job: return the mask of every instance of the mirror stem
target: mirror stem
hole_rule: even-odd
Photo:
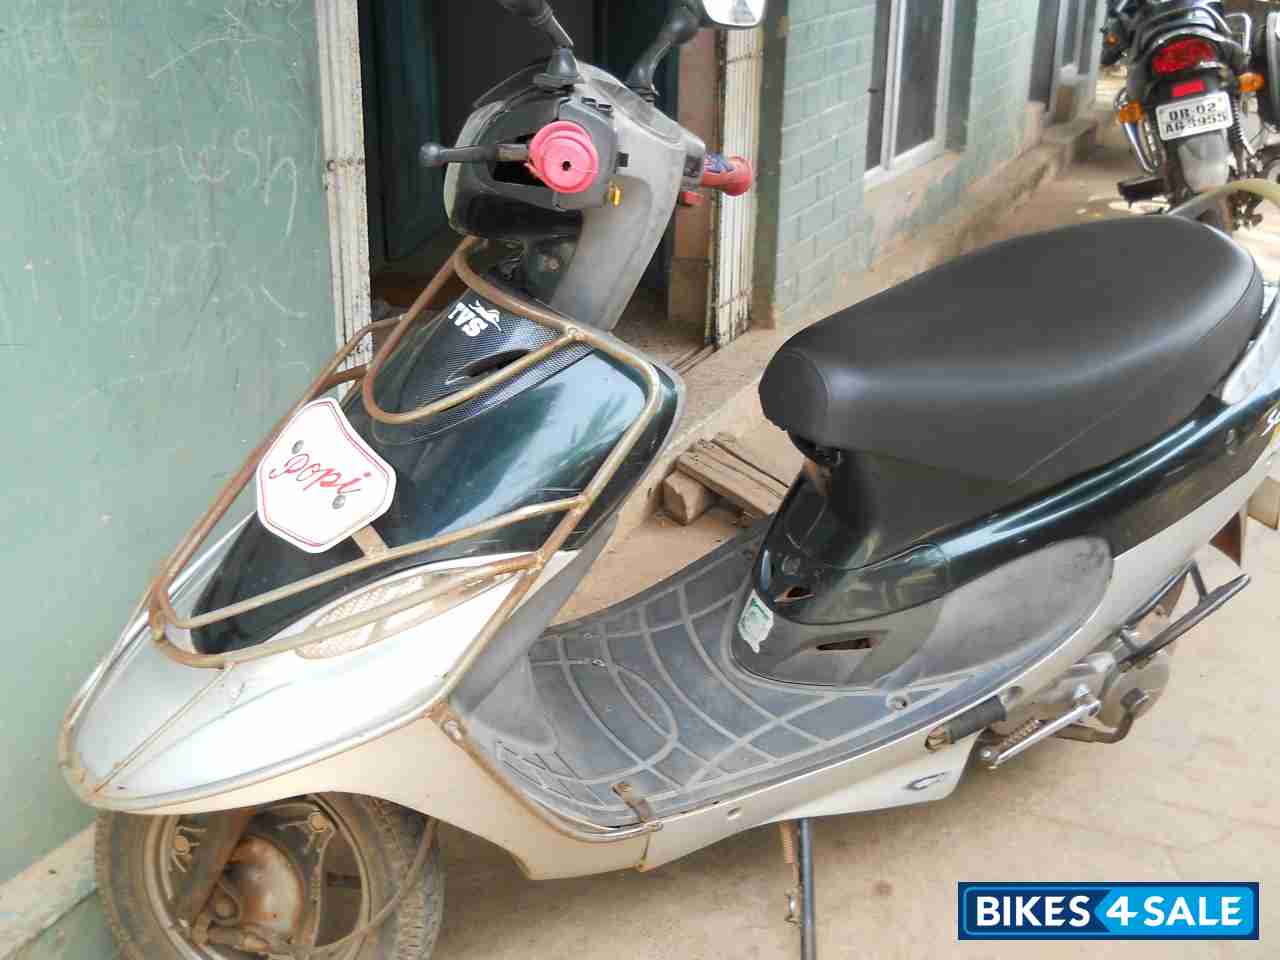
[[[550,38],[554,48],[545,71],[534,78],[534,85],[545,89],[556,90],[571,87],[582,79],[576,58],[573,53],[574,41],[558,20],[549,0],[498,0],[499,4],[510,12],[523,17],[533,26]]]
[[[698,12],[690,8],[684,0],[680,0],[671,10],[657,38],[634,66],[627,80],[627,86],[650,103],[655,103],[658,97],[654,82],[657,71],[662,62],[673,48],[686,44],[696,36],[701,26],[701,18]]]
[[[575,45],[572,38],[558,20],[550,4],[547,3],[540,14],[529,19],[531,24],[548,35],[557,49],[565,48],[573,49]]]

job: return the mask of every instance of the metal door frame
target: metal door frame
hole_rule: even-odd
[[[340,346],[352,340],[371,320],[369,235],[364,128],[364,107],[359,28],[359,0],[314,0],[319,58],[325,188],[328,208],[332,295],[335,314],[335,343]],[[371,358],[367,342],[351,357],[351,364],[367,363]]]
[[[742,196],[731,198],[716,194],[712,236],[711,277],[707,341],[721,348],[749,329],[754,290],[758,200],[756,190]],[[758,171],[761,126],[760,103],[763,75],[765,40],[763,27],[751,30],[723,31],[717,42],[721,91],[719,125],[721,150],[726,156],[741,155]]]

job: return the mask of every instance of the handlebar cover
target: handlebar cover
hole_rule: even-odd
[[[748,193],[754,184],[754,172],[750,163],[742,157],[726,157],[720,154],[709,152],[705,156],[702,186],[717,190],[729,196],[737,197]]]

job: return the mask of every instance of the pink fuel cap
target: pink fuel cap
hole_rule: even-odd
[[[556,192],[564,194],[577,194],[590,189],[595,182],[599,169],[598,153],[587,131],[572,121],[556,121],[542,128],[529,145],[530,160],[528,166],[533,173]]]

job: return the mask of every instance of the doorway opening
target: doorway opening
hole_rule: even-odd
[[[475,102],[486,91],[527,64],[547,59],[551,45],[542,35],[489,0],[461,3],[450,0],[358,0],[371,311],[375,318],[392,315],[409,306],[451,254],[460,239],[448,223],[443,203],[444,170],[423,168],[417,160],[421,145],[432,140],[452,147]],[[605,0],[555,0],[556,15],[575,40],[577,57],[623,77],[658,33],[667,9],[665,4],[619,4]],[[671,321],[669,302],[676,236],[671,228],[614,334],[669,363],[706,343],[701,331]],[[680,55],[672,53],[657,78],[661,110],[679,116]]]

